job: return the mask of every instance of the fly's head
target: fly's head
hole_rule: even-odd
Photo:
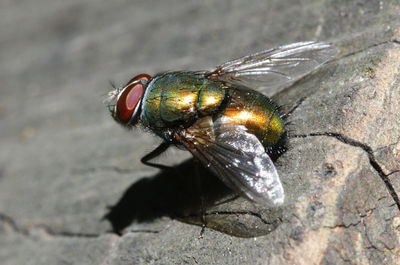
[[[140,114],[141,110],[141,103],[146,87],[148,83],[151,78],[151,76],[147,74],[140,74],[131,79],[126,85],[122,87],[116,88],[108,93],[108,97],[103,101],[108,104],[108,107],[111,115],[117,122],[126,127],[132,127],[136,125],[139,119]]]

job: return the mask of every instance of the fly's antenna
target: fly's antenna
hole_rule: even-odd
[[[108,104],[108,105],[118,97],[120,91],[120,87],[119,89],[112,80],[109,80],[109,83],[112,88],[112,90],[106,93],[106,94],[102,96],[105,97],[103,101],[104,104]]]
[[[106,97],[103,101],[104,104],[109,104],[113,101],[118,97],[119,91],[120,90],[117,89],[113,90],[109,92],[108,92]]]
[[[114,82],[115,81],[109,80],[108,81],[110,85],[114,90],[118,88],[117,87]]]

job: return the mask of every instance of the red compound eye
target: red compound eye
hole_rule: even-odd
[[[126,86],[133,82],[137,80],[143,80],[147,81],[151,79],[151,76],[147,74],[143,73],[141,74],[140,74],[134,77],[128,82],[127,81]]]
[[[131,119],[138,104],[139,103],[144,92],[144,86],[140,83],[134,83],[130,85],[129,85],[125,88],[123,90],[117,102],[116,109],[116,115],[121,123],[128,123]]]
[[[140,80],[149,81],[151,78],[151,76],[147,74],[139,74],[133,78],[126,84],[118,98],[116,106],[116,116],[120,122],[120,123],[124,124],[128,124],[131,120],[135,114],[135,110],[136,110],[144,93],[145,88],[143,84],[136,81]]]

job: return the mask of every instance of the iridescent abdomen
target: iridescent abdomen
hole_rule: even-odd
[[[284,131],[283,124],[275,106],[267,97],[260,93],[251,89],[243,88],[228,87],[222,83],[210,81],[200,74],[192,73],[168,73],[154,77],[149,83],[143,98],[142,105],[142,110],[140,118],[144,126],[152,129],[155,133],[168,140],[166,132],[179,126],[188,127],[198,119],[205,116],[212,116],[215,120],[222,116],[228,117],[231,123],[245,126],[249,132],[253,134],[260,140],[264,147],[272,146],[278,142]]]
[[[274,146],[280,139],[284,131],[284,125],[275,105],[268,97],[256,91],[245,88],[229,88],[230,99],[224,110],[223,115],[230,118],[231,122],[236,124],[245,126],[248,131],[256,136],[260,140],[264,147]]]

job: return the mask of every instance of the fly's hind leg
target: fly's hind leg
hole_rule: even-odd
[[[170,143],[166,142],[162,142],[159,146],[148,154],[144,156],[141,160],[142,163],[146,165],[164,170],[172,169],[168,166],[155,163],[149,162],[151,160],[165,152],[169,147],[170,145]]]
[[[290,104],[284,105],[279,107],[280,112],[282,110],[280,109],[285,109],[283,114],[281,116],[282,119],[286,119],[301,105],[306,98],[307,97],[302,97],[295,102]]]
[[[198,161],[195,157],[194,162],[194,166],[196,186],[198,197],[200,201],[200,219],[202,224],[200,233],[199,238],[202,238],[205,231],[206,225],[205,215],[206,211],[205,206],[205,198],[203,193],[203,189],[202,180],[200,174],[201,166],[200,161]]]

